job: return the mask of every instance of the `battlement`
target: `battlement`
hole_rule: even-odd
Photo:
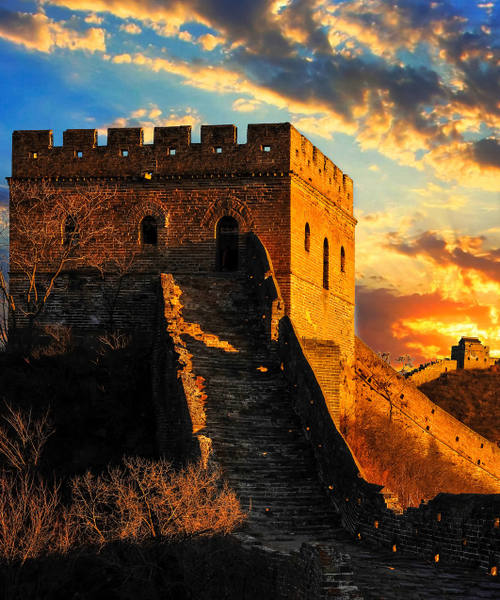
[[[70,129],[63,132],[63,146],[54,146],[52,130],[13,131],[12,176],[22,178],[51,177],[85,178],[96,177],[143,177],[147,173],[154,177],[170,178],[249,175],[256,176],[295,175],[352,215],[353,184],[351,179],[289,123],[273,124],[248,124],[246,144],[237,144],[237,129],[235,125],[202,125],[200,143],[191,143],[191,126],[154,127],[153,144],[144,144],[143,128],[108,128],[107,145],[98,146],[98,133],[96,129]]]

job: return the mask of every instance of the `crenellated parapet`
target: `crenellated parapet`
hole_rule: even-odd
[[[108,128],[107,145],[98,145],[98,133],[96,129],[68,129],[63,134],[63,146],[53,146],[53,130],[17,131],[13,132],[13,177],[26,178],[46,177],[69,178],[112,177],[191,178],[211,176],[233,177],[243,175],[259,176],[290,175],[296,176],[351,214],[353,193],[352,180],[289,123],[273,124],[248,124],[246,144],[237,144],[237,128],[233,125],[202,125],[200,143],[191,143],[191,126],[154,127],[153,144],[144,144],[143,128]]]

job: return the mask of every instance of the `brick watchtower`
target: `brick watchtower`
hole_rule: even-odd
[[[254,231],[269,252],[287,310],[328,399],[332,416],[338,418],[340,403],[347,405],[350,397],[341,380],[342,366],[352,364],[354,352],[354,229],[352,180],[288,123],[248,125],[247,144],[238,144],[235,125],[201,126],[201,143],[191,143],[191,127],[155,127],[153,144],[144,144],[142,128],[108,129],[107,146],[98,146],[96,130],[65,130],[62,147],[53,147],[52,131],[14,131],[11,195],[49,182],[56,195],[69,198],[91,187],[107,196],[112,236],[121,242],[120,253],[134,253],[134,266],[121,290],[112,324],[120,328],[150,328],[155,285],[159,272],[209,274],[218,270],[242,270],[246,260],[243,234]],[[67,324],[79,329],[94,329],[106,325],[106,281],[78,265],[78,269],[61,273],[45,311],[39,317],[40,322]],[[21,251],[15,228],[11,232],[11,290],[20,299],[29,282],[16,266],[16,253]],[[11,222],[16,224],[18,204],[11,202]],[[61,244],[71,231],[61,222]]]

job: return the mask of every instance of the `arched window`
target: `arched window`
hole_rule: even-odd
[[[238,251],[239,229],[238,223],[232,216],[224,216],[218,221],[216,229],[216,269],[222,271],[236,271],[238,268]]]
[[[78,245],[79,239],[79,234],[78,225],[76,217],[72,215],[68,215],[65,220],[64,227],[63,241],[64,245],[70,247],[74,247]]]
[[[341,247],[340,256],[340,270],[341,272],[345,272],[345,251],[343,246]]]
[[[329,247],[327,238],[325,237],[323,247],[323,288],[327,290],[329,289]]]
[[[305,251],[309,252],[310,250],[310,227],[308,223],[306,223],[305,228],[304,243]]]
[[[143,245],[150,245],[157,246],[157,224],[156,219],[152,216],[145,216],[141,222],[141,240]]]

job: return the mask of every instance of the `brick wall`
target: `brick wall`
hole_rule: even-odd
[[[419,369],[407,376],[407,379],[412,382],[416,386],[418,386],[438,378],[441,374],[456,370],[457,368],[457,360],[443,359]]]
[[[238,598],[238,600],[261,600],[265,598],[276,600],[318,600],[328,597],[335,597],[344,600],[361,600],[361,596],[356,586],[352,585],[352,574],[349,555],[333,547],[325,547],[321,544],[302,544],[300,550],[289,553],[266,547],[252,538],[237,535],[195,541],[182,547],[181,564],[185,574],[184,577],[192,597],[201,598]]]
[[[327,201],[308,187],[302,180],[296,178],[292,180],[291,197],[291,286],[289,314],[300,337],[330,342],[337,348],[337,352],[325,354],[323,361],[318,352],[314,352],[311,343],[305,347],[314,368],[324,366],[327,360],[329,369],[324,369],[319,380],[337,422],[340,412],[344,412],[351,403],[349,390],[339,384],[338,371],[341,363],[352,365],[354,356],[354,219],[342,206],[339,199],[335,202]],[[324,245],[326,239],[328,243],[328,290],[324,286]],[[306,223],[308,227],[308,243],[306,249],[305,236]],[[341,248],[345,257],[341,264]]]

